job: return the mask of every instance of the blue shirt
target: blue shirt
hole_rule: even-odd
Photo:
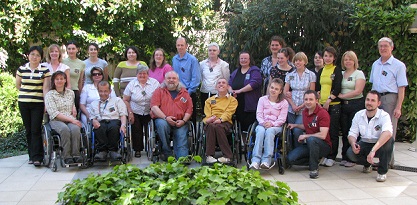
[[[172,60],[172,66],[175,72],[177,72],[179,76],[180,80],[184,85],[186,87],[189,94],[196,93],[196,91],[200,84],[201,79],[201,75],[198,60],[192,55],[187,52],[186,52],[184,56],[181,59],[179,55],[180,54],[176,54]]]
[[[405,64],[392,56],[383,64],[380,58],[373,63],[371,72],[370,77],[370,81],[372,84],[372,89],[378,92],[382,93],[387,92],[398,93],[398,88],[403,87],[409,85],[406,76],[406,68]]]

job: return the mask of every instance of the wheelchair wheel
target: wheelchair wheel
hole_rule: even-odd
[[[156,141],[155,134],[155,129],[154,124],[152,119],[151,121],[149,121],[147,129],[148,129],[147,150],[147,156],[149,161],[154,161],[154,154]]]
[[[89,150],[90,144],[89,146],[89,141],[87,133],[88,133],[86,128],[84,126],[81,131],[81,146],[80,155],[82,159],[82,166],[81,164],[80,168],[88,168],[89,166]]]
[[[54,164],[53,162],[51,169],[54,173],[55,172],[57,171],[57,161],[54,160]],[[61,166],[62,166],[62,165],[61,164]]]
[[[205,148],[206,148],[205,141],[204,127],[204,123],[203,122],[199,122],[197,123],[198,131],[198,140],[197,145],[198,143],[198,149],[197,153],[202,159],[202,163],[203,165],[206,164]]]
[[[281,175],[286,171],[282,171],[282,174],[281,172],[281,167],[284,169],[289,166],[288,165],[286,159],[287,159],[287,155],[289,151],[291,148],[291,144],[290,134],[291,130],[287,128],[286,123],[283,127],[281,139],[281,148],[280,153],[281,151],[281,156],[279,160],[277,160],[281,162],[281,166],[279,163],[279,172]]]
[[[133,151],[132,142],[131,138],[132,139],[131,135],[132,131],[131,124],[129,124],[127,128],[127,133],[125,138],[126,142],[127,150],[126,148],[127,154],[126,152],[127,158],[127,160],[130,162],[133,158]]]
[[[49,167],[51,162],[52,154],[53,142],[51,139],[50,133],[48,129],[49,124],[42,126],[42,138],[44,153],[43,162],[44,166]]]
[[[196,145],[195,140],[195,131],[193,122],[189,121],[190,122],[187,122],[189,127],[188,134],[188,140],[187,138],[189,150],[189,155],[195,155],[196,153],[196,148],[195,150]]]

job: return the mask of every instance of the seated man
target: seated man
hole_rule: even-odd
[[[232,116],[235,112],[238,104],[237,100],[232,96],[228,94],[228,81],[224,78],[220,78],[217,82],[216,86],[217,94],[209,98],[205,101],[205,105],[204,110],[205,117],[202,121],[206,124],[205,128],[206,134],[206,157],[207,155],[206,163],[212,163],[217,162],[217,159],[214,158],[216,141],[216,139],[222,152],[224,156],[218,159],[219,162],[225,163],[229,163],[233,155],[232,152],[231,147],[228,142],[227,136],[232,126]]]
[[[192,113],[193,107],[192,101],[185,87],[180,83],[178,74],[174,71],[170,71],[165,74],[165,79],[160,88],[156,89],[151,99],[151,116],[155,121],[155,127],[162,143],[163,155],[162,160],[166,161],[167,157],[172,156],[172,151],[170,147],[170,133],[172,129],[174,135],[173,139],[174,143],[174,154],[177,159],[188,155],[188,126],[186,122],[190,119]]]
[[[98,85],[98,90],[100,99],[92,102],[91,106],[89,108],[90,120],[92,120],[93,126],[93,130],[98,143],[97,148],[99,152],[95,155],[95,159],[101,161],[105,161],[107,157],[108,151],[112,160],[116,160],[121,159],[121,155],[118,152],[119,147],[120,131],[124,134],[126,133],[126,123],[127,109],[125,104],[121,98],[117,97],[110,97],[111,90],[110,85],[107,81],[101,81]]]
[[[327,111],[318,105],[318,95],[314,90],[309,90],[304,93],[304,101],[306,109],[304,109],[302,114],[303,120],[303,124],[288,124],[289,129],[298,128],[305,130],[305,134],[298,136],[298,142],[305,143],[297,147],[288,154],[288,163],[292,165],[300,165],[309,164],[310,178],[315,179],[319,177],[319,173],[318,169],[319,165],[319,160],[329,154],[331,150],[331,143],[329,133],[330,117]]]
[[[352,125],[349,132],[348,139],[351,146],[348,150],[347,153],[348,158],[354,162],[364,165],[363,170],[364,173],[370,173],[372,170],[373,159],[375,156],[379,157],[378,175],[377,176],[376,181],[383,182],[387,179],[386,175],[393,150],[394,139],[392,138],[393,128],[389,113],[377,107],[381,105],[380,97],[381,98],[380,94],[376,91],[373,90],[368,92],[365,102],[365,109],[362,110],[356,113],[352,121]],[[359,135],[360,137],[359,143],[357,140]]]

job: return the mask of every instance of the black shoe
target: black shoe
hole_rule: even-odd
[[[74,162],[75,161],[71,158],[66,158],[64,161],[65,164],[73,164]]]
[[[315,179],[317,179],[319,176],[319,170],[314,170],[309,172],[311,173],[309,174],[310,178]]]
[[[103,151],[102,151],[98,153],[94,156],[95,161],[96,160],[99,161],[106,161],[107,157],[107,152]]]
[[[41,162],[39,161],[34,161],[33,164],[36,168],[37,167],[41,166]]]
[[[141,152],[139,151],[135,151],[135,158],[140,158],[141,156]]]

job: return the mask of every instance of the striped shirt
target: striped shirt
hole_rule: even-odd
[[[19,90],[18,99],[19,102],[44,102],[43,93],[43,87],[44,79],[50,77],[51,74],[48,68],[40,65],[33,70],[31,70],[28,62],[27,64],[18,68],[16,75],[21,78],[21,85]]]

